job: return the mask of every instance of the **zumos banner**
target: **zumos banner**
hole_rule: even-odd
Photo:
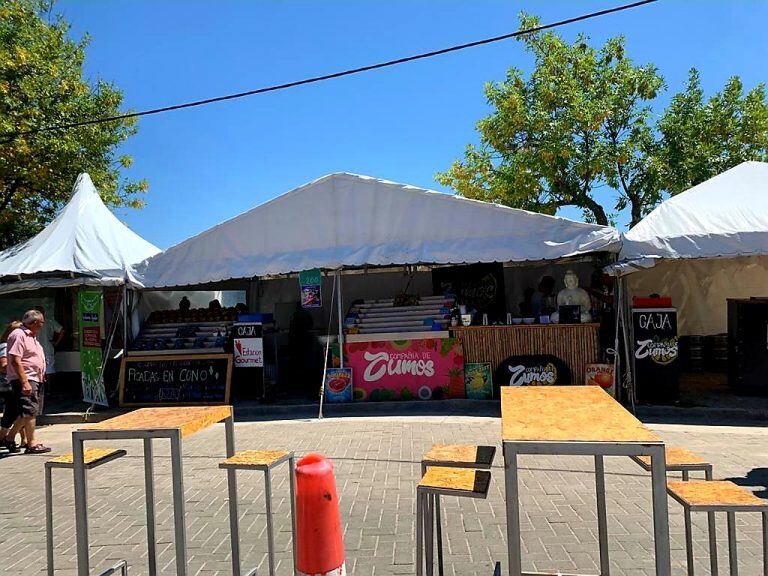
[[[101,337],[101,315],[103,294],[99,291],[85,291],[78,292],[78,316],[80,324],[80,355],[81,365],[83,400],[85,402],[104,406],[108,406],[105,388],[101,371],[102,360]]]
[[[353,398],[357,401],[369,401],[461,398],[465,397],[463,352],[460,340],[451,338],[428,338],[398,341],[354,342],[345,344],[345,365],[352,368]]]

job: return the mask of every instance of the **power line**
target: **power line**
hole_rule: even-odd
[[[3,134],[2,138],[12,140],[17,137],[50,131],[67,129],[145,116],[200,106],[272,92],[376,70],[493,43],[558,27],[654,3],[659,0],[641,0],[635,2],[574,17],[506,34],[470,42],[432,51],[338,72],[232,94],[147,110],[106,117],[48,126]]]

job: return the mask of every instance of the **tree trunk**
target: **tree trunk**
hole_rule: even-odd
[[[640,199],[638,198],[630,197],[631,209],[631,217],[630,228],[634,227],[635,225],[639,223],[642,218],[642,213]]]
[[[608,217],[603,207],[589,195],[585,194],[580,200],[582,205],[593,214],[596,224],[605,226],[609,225]]]

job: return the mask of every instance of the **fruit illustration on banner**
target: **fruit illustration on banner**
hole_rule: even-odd
[[[613,364],[588,364],[585,371],[585,381],[586,385],[592,385],[599,386],[611,395],[615,396],[615,370]]]
[[[467,363],[464,367],[464,379],[466,391],[466,397],[472,399],[490,399],[493,395],[493,387],[490,363]]]
[[[325,381],[325,400],[330,403],[345,402],[351,402],[354,398],[352,383],[352,368],[331,368],[326,370]]]

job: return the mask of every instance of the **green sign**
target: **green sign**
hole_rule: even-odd
[[[102,371],[101,322],[102,299],[103,295],[101,291],[83,291],[78,292],[78,317],[80,328],[80,352],[83,398],[84,402],[101,405],[108,406]]]
[[[318,308],[322,307],[321,287],[322,281],[322,272],[318,269],[303,271],[299,273],[299,279],[301,295],[301,306],[304,308]]]

